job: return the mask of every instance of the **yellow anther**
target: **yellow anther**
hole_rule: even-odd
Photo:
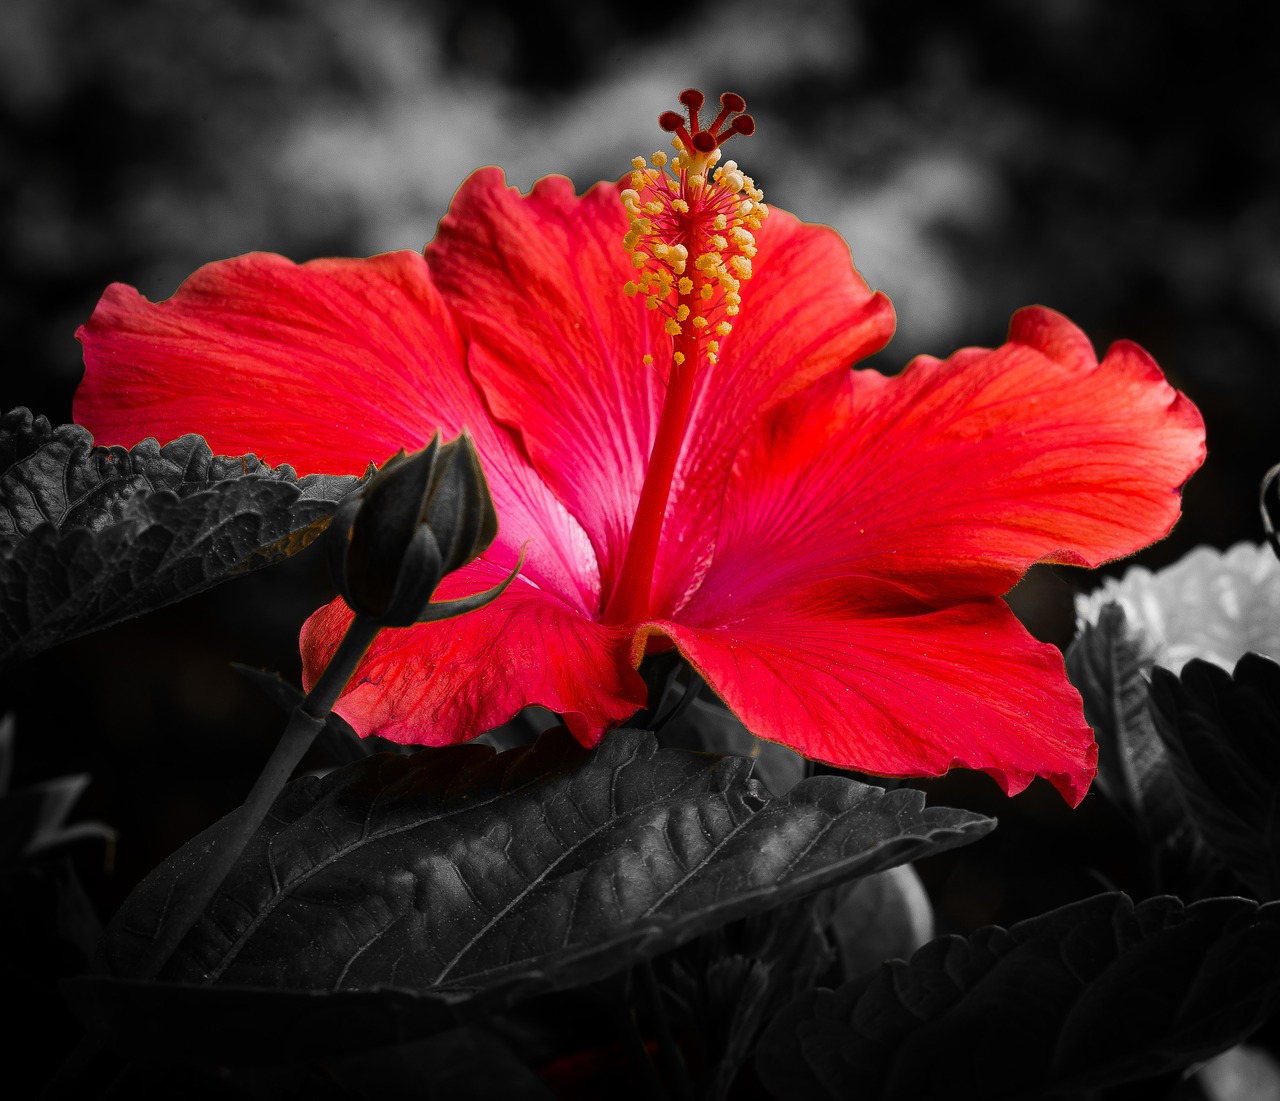
[[[652,366],[654,362],[654,357],[650,354],[644,354],[642,362],[647,366]]]
[[[685,361],[685,357],[684,353],[678,351],[673,354],[673,361],[677,366],[682,365]]]
[[[639,274],[623,288],[628,297],[642,297],[647,307],[662,313],[665,334],[683,339],[677,365],[686,357],[714,361],[719,353],[718,338],[727,335],[741,306],[741,281],[750,277],[757,248],[753,233],[767,213],[760,190],[734,160],[722,160],[718,144],[730,133],[715,124],[711,149],[700,135],[695,148],[685,146],[689,133],[703,134],[690,114],[691,129],[672,134],[673,155],[657,150],[647,162],[642,156],[632,159],[631,186],[620,196],[629,224],[623,241]],[[750,127],[733,127],[738,133],[750,133]],[[686,341],[700,348],[694,357]]]

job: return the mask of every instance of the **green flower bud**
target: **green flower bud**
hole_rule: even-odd
[[[383,627],[398,627],[450,617],[481,606],[501,593],[520,567],[497,587],[472,597],[434,604],[430,599],[444,576],[476,558],[491,544],[497,532],[497,516],[473,442],[466,433],[443,445],[438,432],[427,446],[414,454],[397,453],[369,480],[346,497],[336,509],[326,538],[330,571],[342,597],[356,613]]]

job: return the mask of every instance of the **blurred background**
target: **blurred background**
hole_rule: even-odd
[[[626,172],[631,157],[666,145],[654,121],[684,86],[741,92],[758,122],[758,135],[734,151],[776,205],[838,228],[868,281],[894,299],[900,331],[872,365],[895,372],[914,355],[999,343],[1015,308],[1043,302],[1076,320],[1102,349],[1121,336],[1144,345],[1206,414],[1211,458],[1187,489],[1182,525],[1139,561],[1163,566],[1196,544],[1260,538],[1255,495],[1261,474],[1280,458],[1276,400],[1280,395],[1280,89],[1264,4],[1090,0],[801,0],[586,7],[575,0],[437,0],[5,0],[0,9],[0,324],[4,337],[3,408],[21,405],[65,422],[81,367],[75,332],[109,281],[124,281],[161,300],[201,263],[257,249],[301,259],[422,247],[465,175],[494,162],[522,189],[547,172],[569,175],[580,189]],[[58,648],[3,679],[0,708],[17,714],[17,785],[84,770],[94,777],[81,809],[118,829],[118,845],[91,885],[103,917],[164,855],[239,802],[281,727],[283,715],[229,665],[233,660],[298,677],[297,628],[329,592],[319,561],[309,554],[180,606]],[[1001,815],[1003,829],[927,872],[946,926],[1014,920],[1124,879],[1125,847],[1100,796],[1072,814],[1042,784],[1010,802],[984,777],[957,776],[933,785],[935,796]],[[1012,600],[1037,635],[1064,645],[1071,638],[1071,594],[1093,583],[1078,570],[1037,570]]]

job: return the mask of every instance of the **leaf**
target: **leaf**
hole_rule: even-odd
[[[1185,831],[1185,814],[1150,709],[1150,676],[1155,663],[1154,650],[1141,631],[1129,625],[1123,605],[1113,602],[1101,606],[1096,623],[1086,623],[1065,653],[1069,677],[1082,696],[1086,721],[1093,727],[1099,747],[1098,787],[1147,840],[1168,841]]]
[[[1153,688],[1157,725],[1184,796],[1188,812],[1209,850],[1261,899],[1280,899],[1280,664],[1260,655],[1246,654],[1231,675],[1208,662],[1196,660],[1185,665],[1180,679],[1164,669],[1156,669]]]
[[[1156,897],[1136,905],[1124,894],[1109,894],[1086,899],[1005,929],[987,926],[968,937],[941,937],[924,946],[908,962],[896,961],[837,990],[815,989],[801,996],[771,1022],[758,1048],[757,1069],[766,1087],[785,1101],[855,1097],[867,1101],[945,1097],[952,1101],[1001,1101],[1047,1097],[1145,1078],[1184,1068],[1241,1041],[1271,1014],[1280,1002],[1280,907],[1236,898],[1211,899],[1185,906],[1174,897]]]
[[[0,868],[87,840],[100,842],[109,850],[115,843],[115,831],[100,822],[90,821],[68,824],[68,819],[75,805],[90,783],[90,776],[84,773],[67,775],[13,790],[8,789],[13,764],[15,723],[12,715],[6,715],[0,721]]]
[[[598,980],[736,918],[776,907],[803,894],[976,839],[992,829],[993,821],[960,809],[926,808],[916,790],[885,791],[836,776],[805,780],[783,798],[765,799],[745,759],[660,750],[645,731],[617,730],[590,752],[559,727],[532,745],[496,755],[486,746],[467,745],[375,757],[289,784],[216,899],[151,987],[87,980],[80,992],[89,1018],[121,1035],[162,1035],[181,1052],[203,1044],[206,1023],[252,1047],[278,1007],[268,998],[255,1010],[236,987],[287,987],[288,1007],[312,998],[318,1020],[307,1037],[322,1050],[379,1034],[385,1044],[441,1028],[442,1009],[482,1015],[534,993]],[[116,977],[133,974],[174,894],[190,889],[220,823],[174,854],[134,892],[103,937],[102,963]],[[328,1008],[342,998],[361,1000],[343,1013]],[[352,1025],[355,1012],[369,1015],[361,1030]]]
[[[805,776],[807,761],[788,747],[755,737],[720,701],[697,699],[658,731],[662,746],[751,758],[755,763],[754,774],[774,796],[783,794]]]
[[[662,958],[656,967],[672,1026],[681,1038],[680,1046],[691,1068],[697,1068],[696,1097],[709,1101],[731,1096],[732,1086],[752,1051],[763,1023],[805,990],[816,984],[836,962],[836,951],[826,933],[841,885],[710,931]]]
[[[359,481],[353,477],[314,475],[299,479],[288,465],[272,469],[253,457],[214,457],[202,437],[189,434],[162,447],[152,438],[131,449],[93,446],[89,432],[75,424],[55,427],[19,407],[0,418],[0,665],[12,664],[59,643],[182,599],[236,575],[268,565],[302,549],[323,530],[336,504]]]

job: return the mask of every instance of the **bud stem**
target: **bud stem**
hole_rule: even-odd
[[[211,841],[201,878],[191,890],[176,899],[173,909],[169,912],[135,978],[150,979],[156,976],[211,901],[325,723],[326,718],[381,628],[370,619],[357,613],[337,649],[304,701],[294,709],[285,731],[243,804],[225,818],[225,828]]]

